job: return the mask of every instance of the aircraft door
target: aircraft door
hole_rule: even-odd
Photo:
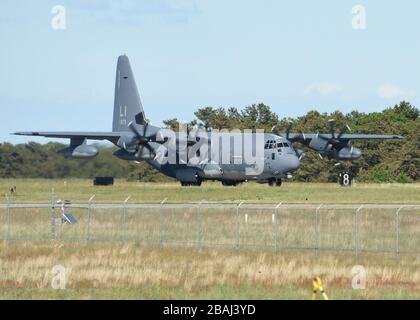
[[[271,171],[271,152],[268,151],[270,150],[265,150],[265,161],[264,166],[265,164],[265,170],[267,171]]]

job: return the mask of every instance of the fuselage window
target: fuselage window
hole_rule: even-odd
[[[275,153],[272,153],[272,160],[275,160]]]
[[[284,147],[289,147],[289,144],[288,143],[284,143]]]

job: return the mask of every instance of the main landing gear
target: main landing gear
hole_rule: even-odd
[[[185,187],[190,186],[197,186],[197,187],[201,186],[202,182],[203,181],[189,182],[185,182],[181,181],[181,186]]]
[[[280,179],[273,179],[275,178],[271,179],[268,182],[269,186],[274,187],[280,187],[282,184],[282,180]]]
[[[228,186],[235,187],[240,183],[236,181],[222,181],[222,185],[224,186]]]

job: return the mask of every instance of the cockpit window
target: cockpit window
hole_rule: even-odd
[[[276,140],[267,140],[265,144],[265,149],[274,149],[287,148],[292,146],[288,143],[284,142],[285,143],[274,141]]]

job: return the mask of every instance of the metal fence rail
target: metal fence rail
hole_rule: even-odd
[[[52,240],[85,242],[106,241],[163,247],[174,246],[194,247],[198,249],[209,247],[223,247],[241,250],[254,248],[271,250],[278,252],[289,250],[311,250],[317,253],[324,251],[343,251],[354,252],[355,256],[369,252],[401,254],[420,254],[420,205],[338,205],[330,204],[322,205],[288,204],[216,203],[203,202],[182,204],[162,202],[157,204],[139,204],[129,203],[129,197],[122,203],[94,203],[92,197],[88,202],[82,203],[60,204],[53,198],[50,203],[13,203],[9,201],[0,205],[0,239],[8,243],[16,241],[47,241]],[[77,224],[63,223],[62,212],[71,212],[78,220]]]

